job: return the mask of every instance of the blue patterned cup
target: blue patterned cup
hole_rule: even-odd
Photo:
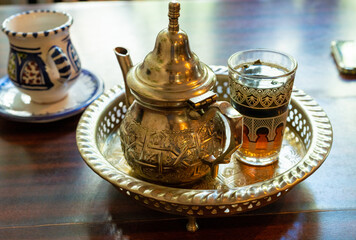
[[[2,30],[8,37],[10,44],[10,51],[8,63],[8,76],[15,86],[22,92],[30,96],[32,101],[38,103],[50,103],[58,101],[62,99],[67,95],[68,91],[80,74],[81,68],[81,64],[79,58],[70,38],[69,29],[73,22],[73,18],[67,13],[49,10],[33,10],[13,15],[4,20],[2,24]]]

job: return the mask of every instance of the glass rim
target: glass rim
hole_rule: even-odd
[[[262,49],[252,49],[239,51],[231,55],[228,60],[228,68],[235,73],[239,74],[238,75],[248,79],[255,80],[271,80],[290,76],[296,72],[298,65],[298,64],[295,58],[290,55],[283,52],[269,49],[265,49],[261,48]],[[242,73],[233,68],[237,66],[232,66],[231,62],[233,58],[237,56],[248,52],[267,52],[282,55],[286,57],[291,61],[293,65],[291,70],[288,70],[288,72],[280,75],[274,76],[268,76],[250,75]]]

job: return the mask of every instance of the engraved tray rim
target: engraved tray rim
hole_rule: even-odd
[[[78,148],[82,157],[89,167],[100,176],[117,187],[121,191],[138,201],[143,202],[149,207],[161,211],[190,216],[203,216],[198,212],[190,211],[197,209],[192,206],[211,206],[218,207],[224,211],[229,205],[234,207],[242,203],[247,206],[241,210],[225,212],[224,216],[235,213],[254,209],[269,204],[276,200],[294,186],[304,180],[317,170],[326,159],[331,149],[333,138],[332,126],[328,117],[324,111],[313,98],[308,95],[303,91],[298,89],[293,89],[292,98],[293,103],[297,105],[305,111],[312,127],[312,134],[310,146],[305,155],[298,163],[288,170],[281,174],[264,181],[240,187],[225,189],[188,189],[163,186],[141,180],[120,171],[113,166],[103,156],[97,146],[96,137],[98,122],[103,112],[107,111],[108,106],[124,93],[120,86],[116,86],[106,91],[85,110],[77,126],[76,139]],[[211,66],[217,75],[227,75],[227,68],[223,66]],[[265,199],[265,204],[256,204],[250,207],[249,203],[255,203],[260,199]],[[212,212],[212,214],[204,214],[204,216],[222,215]],[[277,197],[272,202],[269,198],[273,195]],[[186,210],[182,210],[179,206],[183,206]],[[191,210],[186,206],[191,206]],[[175,207],[174,211],[170,208]]]

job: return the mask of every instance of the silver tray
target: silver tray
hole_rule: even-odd
[[[218,178],[212,179],[209,175],[200,181],[189,186],[176,187],[162,186],[142,180],[134,175],[123,156],[117,129],[126,111],[124,93],[120,87],[114,87],[103,94],[89,106],[82,116],[78,125],[76,139],[79,150],[85,162],[100,176],[111,183],[126,195],[148,207],[159,211],[188,216],[189,220],[186,228],[191,232],[197,230],[196,217],[204,217],[227,216],[263,207],[277,200],[293,187],[308,177],[321,166],[329,153],[333,140],[331,124],[325,112],[311,97],[305,94],[302,90],[294,89],[289,107],[289,114],[282,148],[279,160],[276,164],[264,167],[254,167],[240,163],[233,158],[229,164],[223,164],[219,166]],[[215,90],[221,100],[228,100],[228,94],[227,67],[212,67],[218,78]]]

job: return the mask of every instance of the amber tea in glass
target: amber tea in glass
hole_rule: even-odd
[[[282,145],[283,137],[288,111],[288,106],[293,88],[293,84],[297,67],[297,63],[294,58],[286,54],[270,50],[262,49],[257,49],[238,52],[232,55],[228,60],[230,93],[231,102],[234,108],[244,116],[243,137],[243,142],[240,148],[233,155],[243,162],[251,165],[264,166],[272,163],[278,160],[278,156]]]

